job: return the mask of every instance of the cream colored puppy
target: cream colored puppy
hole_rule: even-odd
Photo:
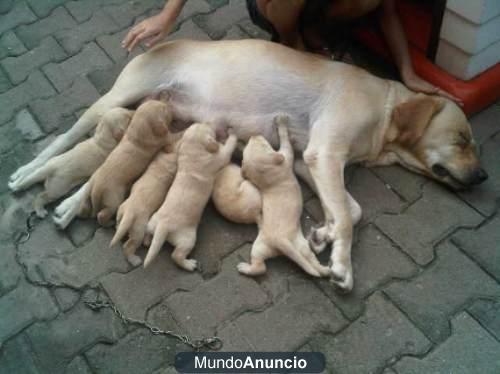
[[[143,242],[148,221],[161,205],[174,179],[177,169],[177,145],[182,133],[177,133],[169,135],[169,144],[157,154],[142,176],[136,181],[132,187],[130,195],[120,206],[117,213],[117,229],[109,247],[116,245],[128,232],[128,239],[123,246],[124,253],[127,259],[132,265],[137,266],[142,262],[140,258],[135,255],[136,250]]]
[[[294,154],[288,135],[288,117],[282,115],[275,117],[275,123],[277,127],[280,141],[280,150],[276,152],[263,136],[252,136],[243,152],[242,171],[242,176],[254,184],[260,192],[262,200],[262,209],[261,216],[257,221],[259,225],[259,233],[252,247],[251,254],[251,263],[240,263],[237,267],[240,273],[252,276],[263,274],[266,270],[265,260],[279,255],[285,255],[295,262],[306,272],[317,277],[331,275],[329,267],[322,266],[310,248],[307,240],[303,235],[300,223],[300,218],[303,206],[300,187],[293,171]]]
[[[126,130],[134,112],[123,108],[115,108],[108,111],[100,120],[94,135],[90,138],[78,144],[72,149],[50,160],[24,181],[22,188],[26,188],[35,183],[44,181],[45,190],[36,196],[33,205],[38,216],[44,218],[47,214],[45,205],[60,198],[76,186],[84,182],[105,160],[121,139]]]
[[[194,124],[186,130],[181,140],[178,150],[178,169],[173,183],[162,206],[153,216],[148,224],[148,233],[153,235],[151,244],[144,262],[144,267],[148,266],[157,255],[166,240],[175,247],[171,257],[179,267],[192,272],[197,266],[196,260],[186,258],[195,246],[198,225],[205,207],[212,193],[215,177],[218,171],[230,162],[231,156],[236,146],[237,139],[235,135],[231,133],[223,146],[216,141],[215,131],[208,124]]]
[[[80,210],[82,216],[97,216],[98,222],[102,225],[107,225],[125,198],[126,193],[137,178],[142,174],[158,151],[167,144],[170,122],[171,124],[172,116],[167,104],[159,101],[151,100],[139,106],[120,144],[113,150],[104,163],[91,177],[87,191],[87,198],[83,200]]]

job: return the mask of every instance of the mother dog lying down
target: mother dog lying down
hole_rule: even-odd
[[[161,90],[168,90],[175,118],[191,122],[210,122],[219,127],[231,126],[240,140],[247,140],[251,135],[262,134],[274,145],[277,140],[272,127],[274,115],[284,113],[290,117],[289,132],[296,151],[302,152],[303,156],[296,169],[302,177],[308,177],[319,195],[325,215],[325,225],[312,234],[314,247],[319,251],[332,241],[331,267],[335,284],[345,292],[353,288],[351,259],[352,227],[361,217],[361,208],[345,189],[343,171],[347,163],[365,161],[372,165],[398,163],[411,170],[440,181],[455,189],[465,188],[483,181],[488,176],[480,167],[470,127],[464,114],[454,103],[445,99],[412,92],[399,83],[378,78],[356,67],[328,60],[269,42],[256,40],[211,42],[179,41],[165,43],[135,58],[126,66],[109,92],[88,109],[68,132],[60,136],[30,163],[11,175],[9,187],[16,191],[26,178],[49,159],[70,147],[92,130],[103,113],[114,107],[127,106]]]

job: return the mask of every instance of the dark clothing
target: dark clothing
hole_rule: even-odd
[[[251,21],[256,25],[262,29],[270,33],[271,35],[271,40],[274,42],[279,42],[279,36],[273,25],[261,14],[257,6],[256,0],[246,0],[247,7]]]

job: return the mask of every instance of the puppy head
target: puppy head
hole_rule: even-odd
[[[283,155],[275,151],[264,137],[259,135],[260,136],[252,136],[243,151],[242,170],[242,176],[258,186],[261,187],[265,185],[269,185],[272,181],[276,181],[278,176],[277,171],[283,166],[285,159]]]
[[[399,135],[396,141],[401,152],[397,152],[402,165],[419,172],[443,183],[455,189],[464,189],[483,182],[487,178],[487,174],[480,166],[476,144],[473,139],[471,128],[464,113],[456,104],[447,99],[418,94],[407,102],[396,107],[393,113],[393,120],[399,130]]]
[[[129,139],[135,143],[145,146],[152,146],[159,147],[166,143],[169,130],[169,126],[172,120],[172,114],[167,104],[156,100],[149,100],[139,106],[134,115],[126,134]]]
[[[188,128],[185,132],[182,138],[182,142],[191,146],[196,147],[196,145],[200,146],[207,152],[213,154],[217,153],[219,149],[220,145],[216,139],[216,132],[210,125],[202,123],[195,123]]]
[[[110,110],[103,115],[96,129],[95,138],[101,141],[111,141],[115,144],[119,142],[123,136],[125,132],[128,127],[131,120],[134,112],[123,108],[118,107]]]

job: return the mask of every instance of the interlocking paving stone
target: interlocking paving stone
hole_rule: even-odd
[[[182,346],[178,345],[176,341],[170,338],[161,336],[152,336],[149,330],[138,329],[119,341],[118,343],[111,346],[102,344],[98,344],[85,353],[92,370],[99,373],[114,374],[126,374],[149,373],[158,368],[165,365],[173,365],[176,351],[188,351]]]
[[[329,335],[324,335],[311,340],[310,344],[315,351],[323,352],[326,356],[328,369],[336,373],[351,373],[355,374],[376,372],[384,367],[387,361],[402,354],[421,354],[428,350],[430,343],[424,335],[389,301],[377,292],[368,299],[366,313],[341,332],[333,337]]]
[[[21,373],[24,374],[39,374],[35,364],[33,354],[29,347],[29,343],[24,335],[25,334],[20,334],[3,345],[0,344],[0,373],[5,374]]]
[[[123,0],[87,0],[84,2],[77,0],[71,1],[66,1],[65,6],[71,14],[77,21],[79,23],[86,21],[92,16],[94,12],[100,12],[101,8],[109,5],[118,4],[124,4]]]
[[[13,336],[32,323],[39,320],[51,319],[57,315],[58,310],[52,299],[48,290],[44,288],[35,287],[25,282],[21,282],[16,288],[0,298],[0,314],[2,317],[2,322],[0,325],[0,345],[7,339]]]
[[[243,333],[235,324],[231,322],[222,328],[218,330],[217,335],[221,340],[223,344],[222,351],[229,352],[249,352],[254,351],[257,349],[251,345],[246,338]]]
[[[59,306],[62,311],[67,311],[71,309],[80,299],[80,293],[69,288],[59,287],[53,290],[53,294]]]
[[[55,37],[58,41],[68,53],[73,54],[77,53],[83,48],[85,44],[93,40],[98,36],[105,33],[112,33],[117,31],[120,29],[111,18],[101,11],[93,15],[89,20],[74,27],[69,30],[59,31],[54,34]]]
[[[103,7],[103,9],[113,20],[120,28],[131,26],[134,22],[135,18],[142,15],[151,10],[155,10],[155,13],[160,11],[166,3],[161,0],[142,0],[140,1],[131,1],[124,3],[118,3]]]
[[[394,366],[399,374],[438,373],[470,374],[471,373],[494,374],[500,372],[500,343],[485,331],[475,320],[465,313],[461,313],[451,321],[453,334],[433,351],[421,359],[410,357],[404,357]]]
[[[0,296],[2,296],[12,289],[16,287],[23,275],[22,270],[16,261],[15,256],[15,249],[13,244],[2,244],[0,248],[2,255],[2,261],[0,261]]]
[[[476,265],[451,244],[447,242],[438,248],[436,260],[423,272],[416,277],[408,281],[393,282],[385,291],[389,296],[429,338],[436,342],[444,340],[449,334],[448,317],[461,308],[470,300],[481,297],[500,297],[500,286]]]
[[[76,78],[84,75],[95,70],[110,67],[112,63],[103,50],[98,47],[94,42],[93,42],[86,45],[80,53],[60,63],[51,63],[46,65],[43,70],[55,87],[60,92],[66,89],[74,82]]]
[[[126,274],[113,273],[108,275],[100,281],[109,296],[118,307],[129,317],[143,319],[148,308],[156,304],[169,295],[178,290],[189,291],[193,289],[202,282],[202,277],[197,273],[192,273],[179,269],[170,258],[170,251],[163,250],[149,267],[145,269],[141,266]],[[114,251],[119,251],[119,249],[114,249]]]
[[[66,373],[77,374],[92,374],[92,373],[86,362],[81,356],[78,356],[70,362],[66,368],[67,369]]]
[[[15,27],[19,25],[24,24],[30,23],[36,21],[37,17],[30,9],[24,1],[16,1],[14,7],[6,14],[2,16],[2,21],[0,24],[0,34]]]
[[[373,226],[369,225],[359,231],[358,238],[353,246],[352,254],[354,277],[354,288],[352,292],[345,295],[339,294],[330,282],[326,279],[317,280],[317,283],[322,289],[333,301],[349,318],[353,319],[359,315],[363,309],[364,303],[363,299],[372,292],[392,279],[403,279],[408,278],[416,274],[418,270],[414,263],[404,254],[399,250],[393,246],[391,242]]]
[[[8,12],[12,9],[14,2],[14,0],[5,0],[0,3],[0,14],[4,14]]]
[[[53,9],[59,6],[64,4],[67,0],[27,0],[31,9],[35,12],[38,17],[43,18],[49,15]]]
[[[0,60],[6,57],[11,56],[17,56],[26,52],[27,50],[23,44],[16,35],[15,33],[9,30],[0,36]]]
[[[37,364],[41,372],[50,373],[65,373],[68,365],[76,354],[99,342],[110,343],[117,341],[124,332],[120,321],[114,315],[112,310],[106,309],[95,312],[80,303],[77,307],[51,321],[37,323],[28,328],[26,333],[30,340],[32,349],[38,359]]]
[[[221,271],[216,277],[204,282],[189,293],[177,292],[166,299],[166,303],[174,318],[189,334],[196,337],[211,336],[215,333],[216,327],[225,321],[230,319],[247,310],[257,310],[263,308],[267,301],[267,296],[254,279],[240,275],[235,267],[240,261],[237,251],[224,261]]]
[[[234,40],[247,39],[250,37],[249,36],[246,32],[236,25],[233,25],[226,33],[224,37],[223,36],[223,40]]]
[[[54,130],[63,128],[63,124],[72,124],[74,121],[73,113],[82,108],[90,106],[99,98],[99,94],[86,77],[78,77],[75,81],[68,89],[57,95],[46,99],[33,100],[30,104],[31,111],[35,115],[44,131],[49,132]]]
[[[28,140],[33,141],[37,140],[44,136],[44,135],[40,127],[31,114],[27,109],[23,109],[16,114],[14,125],[16,129],[20,131],[24,139]]]
[[[5,92],[12,88],[12,85],[6,74],[0,69],[0,94]]]
[[[108,92],[125,66],[129,61],[121,61],[123,62],[116,63],[109,68],[96,70],[88,74],[88,78],[92,85],[96,88],[100,95],[103,95]]]
[[[195,22],[207,32],[212,39],[222,39],[226,33],[226,31],[230,29],[232,25],[248,17],[248,15],[245,0],[230,0],[228,5],[223,7],[218,8],[213,12],[207,15],[199,15],[194,17]]]
[[[500,205],[500,169],[498,161],[500,158],[500,133],[499,133],[484,143],[482,147],[481,158],[482,167],[488,172],[489,176],[488,180],[468,191],[459,193],[460,197],[475,208],[485,216],[490,216],[497,211]],[[498,128],[498,116],[495,124]]]
[[[48,81],[39,71],[35,71],[30,75],[26,81],[4,93],[0,94],[0,101],[2,104],[2,109],[0,112],[0,124],[5,122],[11,118],[18,109],[28,104],[33,100],[39,98],[46,98],[55,94],[55,91]]]
[[[59,7],[51,13],[51,15],[32,24],[20,26],[16,29],[16,33],[19,37],[29,49],[36,47],[44,38],[62,30],[69,30],[76,27],[77,23],[75,21],[64,7]]]
[[[39,268],[45,280],[53,284],[60,285],[68,285],[76,288],[80,288],[88,284],[102,276],[112,272],[126,272],[129,268],[128,264],[123,255],[118,251],[109,249],[109,244],[113,234],[110,230],[99,229],[96,233],[92,240],[78,250],[70,254],[56,258],[43,258],[39,265]]]
[[[461,230],[453,236],[452,241],[460,248],[476,260],[494,277],[500,282],[500,216],[497,216],[475,231],[469,230]]]
[[[134,57],[144,51],[144,50],[140,45],[133,50],[129,56],[128,51],[121,46],[121,42],[127,34],[128,30],[123,30],[116,33],[109,35],[104,35],[97,38],[97,42],[102,49],[112,58],[114,62],[121,62],[126,59],[129,61]]]
[[[71,241],[75,246],[79,247],[85,244],[92,238],[99,227],[98,223],[94,220],[82,219],[76,218],[70,225],[66,230],[69,237]]]
[[[498,103],[492,105],[486,109],[474,115],[470,120],[474,137],[477,144],[483,144],[493,135],[500,132],[498,125],[498,118],[500,118],[500,106]]]
[[[424,177],[409,171],[400,166],[394,166],[380,167],[374,167],[370,169],[381,179],[385,182],[387,188],[389,188],[393,190],[407,202],[412,203],[419,199],[422,195],[423,184],[429,183],[429,180]]]
[[[250,311],[243,314],[233,322],[255,349],[261,351],[293,351],[303,345],[311,337],[321,331],[336,332],[346,325],[347,321],[329,299],[309,280],[292,277],[288,279],[288,292],[278,301],[271,306],[262,311]]]
[[[211,40],[209,36],[198,26],[190,19],[183,23],[180,28],[176,31],[169,35],[168,40],[184,39],[205,40]]]
[[[196,246],[191,256],[199,261],[201,271],[204,276],[210,276],[215,274],[219,271],[223,259],[242,245],[247,242],[253,242],[257,235],[257,230],[256,225],[241,225],[235,224],[223,218],[216,210],[211,202],[206,208],[201,222],[198,228]]]
[[[498,340],[500,340],[500,299],[495,300],[497,301],[481,299],[474,302],[471,306],[467,308],[468,312],[486,328],[492,334],[497,337]]]
[[[26,79],[33,70],[50,62],[57,62],[63,60],[66,56],[66,54],[60,45],[51,37],[50,37],[43,40],[39,46],[18,57],[9,57],[3,60],[0,64],[7,73],[12,83],[16,85]]]
[[[394,241],[418,263],[422,265],[430,262],[434,258],[433,246],[453,230],[459,227],[469,227],[478,225],[483,219],[480,215],[461,201],[449,191],[434,183],[429,183],[424,186],[422,198],[409,207],[404,213],[397,215],[381,215],[375,220],[375,224]]]

